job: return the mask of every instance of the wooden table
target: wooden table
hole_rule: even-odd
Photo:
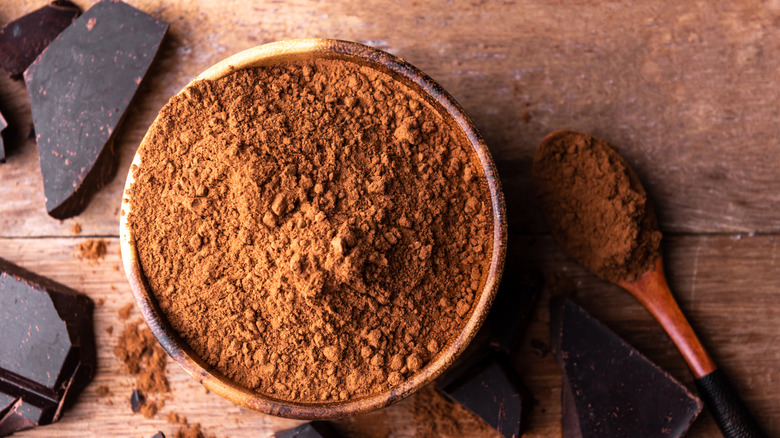
[[[162,413],[150,420],[131,413],[127,400],[133,384],[111,352],[120,326],[116,310],[132,298],[120,266],[117,213],[126,172],[142,135],[166,100],[206,67],[238,51],[266,42],[303,37],[330,37],[366,43],[405,58],[439,81],[465,108],[484,135],[498,165],[506,195],[511,229],[510,243],[521,255],[507,260],[508,267],[535,265],[548,274],[564,274],[576,283],[581,304],[676,378],[692,387],[692,380],[679,353],[649,315],[628,295],[589,274],[566,257],[551,240],[536,207],[530,180],[530,160],[543,134],[562,127],[586,131],[610,141],[636,169],[658,207],[670,285],[701,338],[771,436],[780,436],[780,285],[780,263],[776,263],[780,228],[780,1],[727,2],[570,2],[484,1],[443,3],[362,1],[195,1],[131,0],[131,4],[171,24],[170,35],[124,122],[115,145],[120,156],[117,178],[97,194],[82,215],[62,222],[47,217],[35,143],[28,137],[32,120],[24,85],[0,75],[0,109],[12,126],[4,136],[11,149],[8,162],[0,165],[0,256],[82,291],[103,304],[95,310],[99,366],[96,378],[58,424],[19,434],[23,436],[79,436],[149,437],[159,429],[169,434],[175,428],[164,420],[166,412],[176,411],[218,437],[261,436],[296,423],[241,409],[206,391],[173,364],[167,369],[173,392]],[[547,342],[547,296],[543,296],[522,348],[515,357],[538,403],[534,408],[527,437],[560,436],[560,373],[553,357],[536,355],[529,346],[531,338]],[[474,435],[471,428],[448,427],[462,421],[441,414],[424,427],[414,417],[432,401],[430,392],[364,418],[343,422],[353,436]],[[74,257],[78,243],[95,236],[109,241],[107,257],[94,265]],[[0,10],[2,24],[44,4],[43,0],[8,1]],[[712,418],[706,412],[695,422],[689,437],[718,436]],[[105,399],[97,396],[98,385],[109,385],[113,394]],[[77,221],[84,230],[78,237],[71,230]],[[91,3],[77,0],[84,9]]]

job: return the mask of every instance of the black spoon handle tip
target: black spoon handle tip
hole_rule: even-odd
[[[704,402],[710,411],[725,438],[767,438],[766,434],[757,423],[720,369],[716,370],[694,381]]]

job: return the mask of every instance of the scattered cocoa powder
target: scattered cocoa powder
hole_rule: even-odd
[[[74,222],[74,223],[71,230],[74,235],[78,235],[81,234],[82,230],[80,223],[76,222]]]
[[[491,248],[492,212],[485,179],[460,131],[415,92],[375,69],[337,60],[294,61],[280,66],[242,70],[218,81],[198,81],[165,105],[139,149],[142,165],[133,168],[135,181],[130,189],[131,211],[128,221],[138,245],[140,262],[156,300],[174,328],[206,362],[241,385],[291,401],[343,400],[398,385],[429,362],[463,326],[485,276]]]
[[[213,438],[214,435],[207,435],[203,432],[199,423],[192,425],[190,425],[185,417],[170,411],[166,418],[169,423],[180,425],[174,436],[176,438]]]
[[[118,315],[121,321],[122,320],[128,320],[131,315],[135,307],[132,303],[128,303],[122,307],[118,310]]]
[[[158,402],[154,401],[147,400],[140,408],[139,412],[146,418],[149,419],[153,418],[159,410]]]
[[[205,435],[201,428],[200,423],[196,423],[193,425],[186,425],[179,428],[175,433],[174,438],[214,438],[214,435]]]
[[[542,211],[555,239],[572,257],[599,276],[610,281],[631,280],[652,268],[659,255],[661,235],[652,206],[637,176],[623,159],[606,143],[589,135],[572,131],[558,131],[546,137],[538,149],[533,162],[533,180]]]
[[[97,388],[97,395],[100,397],[105,397],[111,395],[111,392],[108,386],[104,385],[102,385]]]
[[[370,413],[344,418],[331,423],[342,436],[366,438],[416,437],[457,438],[465,437],[474,438],[497,438],[501,435],[486,423],[461,406],[451,402],[437,392],[431,384],[418,391],[411,397],[391,406]]]
[[[169,423],[175,424],[186,425],[187,421],[185,417],[175,412],[171,411],[170,411],[166,417],[166,421]]]
[[[123,363],[126,371],[135,376],[136,380],[136,388],[142,391],[145,395],[169,392],[169,385],[165,374],[166,360],[166,353],[156,340],[151,332],[140,318],[133,322],[126,324],[122,332],[119,336],[118,343],[113,352]]]
[[[104,257],[107,251],[107,242],[102,239],[88,239],[78,245],[79,257],[81,259],[85,259],[94,262],[96,262]]]
[[[414,404],[414,410],[416,430],[415,436],[426,437],[468,437],[497,438],[501,435],[486,423],[462,407],[447,400],[430,385],[415,393]]]
[[[153,417],[162,406],[162,401],[154,401],[149,397],[169,392],[169,385],[166,375],[166,353],[156,340],[151,332],[140,318],[132,322],[127,323],[119,336],[117,344],[114,348],[114,354],[124,365],[126,371],[135,377],[135,388],[146,397],[140,411],[147,419]]]

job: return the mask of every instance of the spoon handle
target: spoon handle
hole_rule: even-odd
[[[694,381],[702,398],[707,406],[725,438],[763,438],[767,437],[730,384],[724,374],[719,368],[712,372]]]
[[[767,435],[763,432],[725,376],[706,351],[677,304],[664,277],[662,262],[659,256],[655,269],[647,272],[632,282],[619,282],[619,285],[628,291],[656,318],[675,344],[685,359],[694,376],[694,381],[706,406],[710,411],[725,438],[766,438]]]

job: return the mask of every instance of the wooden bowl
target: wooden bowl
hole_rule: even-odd
[[[331,419],[368,412],[397,402],[430,382],[448,368],[463,351],[480,328],[494,298],[502,272],[506,249],[507,230],[504,200],[494,163],[482,137],[464,111],[445,90],[421,71],[397,57],[376,49],[352,42],[322,39],[304,39],[272,43],[252,48],[237,54],[209,68],[194,80],[215,80],[241,69],[272,65],[290,60],[320,58],[348,61],[367,66],[386,73],[410,87],[442,114],[448,116],[452,129],[460,130],[475,152],[472,157],[475,165],[484,173],[490,198],[493,226],[489,269],[483,276],[479,294],[476,298],[462,331],[453,339],[427,365],[400,384],[378,393],[338,402],[292,402],[280,400],[239,385],[212,368],[194,352],[170,325],[158,305],[146,281],[138,256],[132,231],[128,226],[127,218],[131,208],[127,192],[133,182],[133,166],[129,171],[121,205],[120,226],[120,242],[124,268],[135,299],[146,322],[164,349],[185,371],[211,391],[239,405],[268,414],[297,419]],[[137,153],[132,164],[140,166],[140,157]]]

